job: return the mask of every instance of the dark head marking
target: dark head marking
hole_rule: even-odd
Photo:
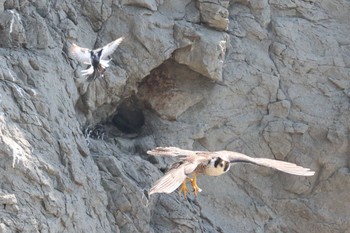
[[[216,159],[214,163],[214,167],[217,168],[218,166],[223,167],[224,167],[224,172],[226,172],[229,168],[230,162],[222,160],[220,157]]]
[[[100,58],[103,50],[102,48],[99,52],[98,50],[97,56],[98,54],[98,58]]]
[[[222,159],[221,158],[217,158],[214,163],[214,167],[219,167],[217,166],[221,163]]]
[[[92,62],[92,66],[95,68],[97,68],[100,62],[100,58],[102,53],[102,48],[101,50],[96,53],[95,53],[92,51],[90,51],[91,58]]]

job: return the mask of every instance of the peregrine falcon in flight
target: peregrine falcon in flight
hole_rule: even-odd
[[[210,176],[218,176],[227,172],[230,168],[231,164],[240,163],[249,163],[272,168],[287,173],[300,176],[313,176],[315,172],[310,170],[309,168],[305,168],[292,163],[276,160],[264,158],[253,158],[240,153],[229,151],[220,151],[214,152],[185,150],[174,147],[158,147],[147,152],[148,154],[156,156],[173,156],[178,157],[180,161],[173,164],[171,168],[164,176],[157,180],[149,192],[149,195],[156,193],[170,193],[177,189],[181,185],[179,192],[183,194],[186,199],[186,195],[189,191],[186,185],[186,181],[190,181],[193,189],[194,195],[197,196],[198,192],[203,191],[198,187],[196,179],[197,175],[202,174]]]
[[[121,42],[123,41],[124,37],[115,40],[104,46],[104,47],[93,50],[87,48],[83,48],[73,43],[69,50],[72,55],[81,63],[90,65],[87,70],[82,70],[81,72],[83,76],[88,75],[87,81],[91,82],[102,75],[109,64],[108,64],[111,59],[107,60],[104,60],[115,51]]]

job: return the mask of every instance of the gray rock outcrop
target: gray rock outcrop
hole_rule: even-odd
[[[350,3],[346,1],[217,0],[179,1],[146,0],[94,1],[33,1],[1,0],[0,5],[0,203],[0,232],[249,232],[350,232],[349,118],[350,78]],[[148,200],[144,193],[171,165],[173,159],[149,157],[145,151],[157,146],[172,146],[200,150],[231,150],[245,153],[251,156],[273,158],[293,162],[317,171],[314,177],[297,177],[250,165],[236,165],[226,174],[220,177],[199,177],[199,185],[203,190],[198,197],[185,200],[175,192],[171,194],[155,194]],[[74,43],[91,48],[103,45],[121,36],[126,38],[113,55],[110,64],[103,77],[89,84],[79,73],[84,68],[68,54],[68,48]]]

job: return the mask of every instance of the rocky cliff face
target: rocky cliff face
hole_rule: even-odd
[[[217,0],[203,1],[120,0],[36,1],[1,0],[0,5],[0,169],[1,178],[0,199],[0,232],[350,232],[349,122],[350,72],[350,5],[348,1]],[[171,159],[148,157],[145,151],[156,146],[172,146],[200,150],[235,150],[252,156],[274,158],[294,162],[317,171],[312,178],[297,177],[249,165],[236,165],[229,173],[219,177],[199,177],[199,186],[204,190],[197,199],[191,198],[185,201],[175,193],[155,195],[148,201],[143,193],[172,163]],[[98,47],[122,36],[127,37],[112,56],[113,60],[104,77],[88,84],[80,74],[81,66],[66,52],[73,42],[85,47]]]

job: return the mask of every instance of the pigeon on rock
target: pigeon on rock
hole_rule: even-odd
[[[108,62],[112,59],[106,60],[106,58],[114,52],[123,40],[124,36],[113,41],[101,48],[93,50],[87,48],[83,48],[73,43],[70,49],[70,53],[81,63],[91,65],[86,69],[81,71],[82,75],[84,76],[88,75],[87,81],[90,82],[103,75],[105,68],[109,66]]]

